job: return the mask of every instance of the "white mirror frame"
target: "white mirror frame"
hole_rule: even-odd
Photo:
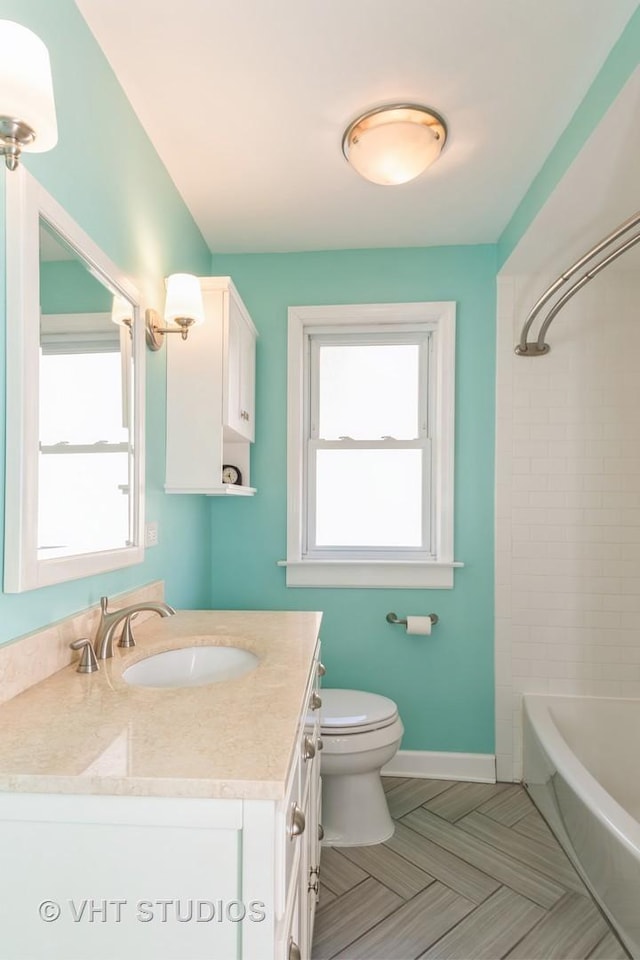
[[[6,457],[4,591],[10,593],[21,592],[109,571],[142,562],[144,558],[144,325],[138,292],[130,281],[53,198],[23,167],[6,175]],[[39,407],[40,289],[39,227],[41,215],[94,271],[135,305],[135,321],[133,325],[134,410],[133,545],[121,548],[39,561],[37,552]]]

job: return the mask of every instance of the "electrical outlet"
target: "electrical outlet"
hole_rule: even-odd
[[[159,539],[159,525],[157,521],[152,521],[145,524],[145,547],[153,547],[158,545]]]

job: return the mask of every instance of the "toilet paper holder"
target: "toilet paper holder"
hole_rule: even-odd
[[[393,612],[389,612],[386,616],[386,621],[392,624],[398,624],[406,626],[407,624],[407,619],[405,618],[402,619],[397,617],[397,615]],[[432,625],[436,625],[439,621],[438,614],[432,613],[427,615],[431,621]]]

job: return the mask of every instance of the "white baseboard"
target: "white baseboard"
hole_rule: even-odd
[[[382,770],[382,775],[431,779],[444,779],[496,783],[496,764],[495,755],[479,754],[400,750],[395,756]]]

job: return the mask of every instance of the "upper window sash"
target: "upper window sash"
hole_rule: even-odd
[[[408,325],[386,326],[387,325],[345,327],[341,332],[329,331],[325,328],[309,328],[305,329],[304,375],[308,388],[305,398],[304,417],[304,430],[306,438],[315,440],[328,439],[320,437],[320,352],[323,346],[380,346],[413,345],[419,347],[418,392],[417,402],[418,418],[418,430],[416,439],[431,436],[430,410],[433,352],[430,348],[431,333],[420,327]],[[381,436],[373,436],[365,439],[378,440]]]

